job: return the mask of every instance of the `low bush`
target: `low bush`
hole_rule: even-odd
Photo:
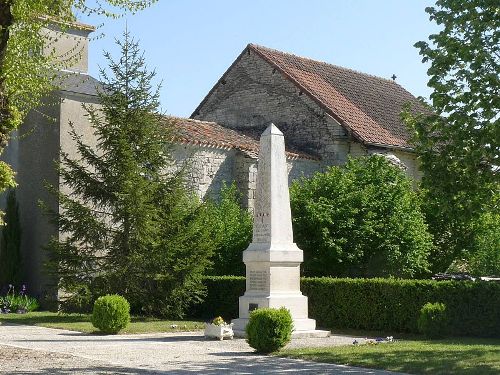
[[[91,319],[93,326],[106,333],[116,334],[130,323],[130,306],[128,302],[124,297],[117,295],[106,295],[99,298],[95,301]]]
[[[417,322],[418,330],[425,335],[430,338],[439,338],[445,336],[446,332],[448,331],[447,326],[448,318],[447,320],[446,306],[442,303],[427,303],[420,309],[420,315]]]
[[[276,351],[282,348],[290,342],[293,328],[293,321],[290,312],[284,307],[278,309],[268,308],[257,309],[251,312],[249,321],[246,327],[247,341],[250,346],[260,353],[268,353]]]

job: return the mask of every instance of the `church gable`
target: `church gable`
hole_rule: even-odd
[[[343,131],[366,147],[381,147],[395,149],[410,149],[408,132],[399,115],[405,103],[409,103],[418,111],[426,111],[419,101],[395,82],[366,74],[255,45],[250,43],[194,112],[192,117],[212,119],[228,126],[243,126],[237,122],[252,123],[256,126],[274,116],[274,123],[284,122],[285,127],[296,125],[314,128],[318,136],[327,136],[324,129],[330,127],[326,132],[334,132],[329,137],[332,142],[338,141],[342,136]],[[304,136],[294,137],[294,133],[305,133],[307,129],[281,129],[295,142]],[[314,126],[321,116],[327,118],[321,126],[323,131]],[[263,116],[259,107],[267,107],[268,116]],[[287,116],[287,111],[295,111],[294,116]],[[335,125],[341,125],[342,130],[334,129]],[[272,105],[278,96],[278,105]],[[311,113],[316,119],[307,118]],[[286,80],[288,84],[283,83],[278,80]],[[267,68],[263,68],[263,61]]]
[[[348,151],[347,143],[348,135],[346,131],[313,100],[303,93],[280,72],[254,52],[247,49],[238,58],[210,92],[193,114],[192,118],[216,122],[222,126],[238,130],[258,137],[269,123],[274,123],[285,134],[286,146],[319,157],[328,164],[337,164],[345,161],[345,156]]]

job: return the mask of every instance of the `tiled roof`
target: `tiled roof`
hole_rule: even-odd
[[[394,81],[377,77],[337,66],[293,55],[253,44],[249,44],[247,48],[256,53],[278,70],[314,100],[364,144],[391,147],[409,148],[409,133],[400,118],[400,114],[405,104],[409,102],[416,111],[426,112],[421,103],[411,94]]]
[[[235,130],[224,127],[214,122],[166,116],[166,120],[170,121],[174,126],[174,130],[175,141],[182,143],[225,149],[236,149],[241,151],[250,157],[257,158],[259,150],[259,142],[258,138],[251,135],[247,135]],[[288,159],[304,159],[319,160],[315,156],[289,149],[286,152]]]

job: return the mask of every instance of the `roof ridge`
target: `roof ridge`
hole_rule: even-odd
[[[197,123],[201,123],[214,124],[220,126],[222,126],[218,123],[213,121],[200,120],[187,117],[183,117],[172,115],[170,115],[166,114],[168,115],[163,115],[164,118],[168,118],[169,119],[187,121]]]
[[[381,80],[386,81],[389,83],[394,84],[402,88],[404,88],[393,80],[388,78],[381,77],[376,75],[363,72],[355,69],[349,68],[334,64],[324,61],[314,59],[279,50],[257,44],[253,43],[250,43],[246,46],[255,49],[263,49],[272,52],[295,57],[300,59],[322,64],[330,66],[347,71]]]

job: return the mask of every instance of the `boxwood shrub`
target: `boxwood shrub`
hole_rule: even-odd
[[[422,306],[429,302],[437,302],[446,304],[448,320],[448,335],[463,336],[463,335],[500,337],[500,284],[491,282],[414,280],[389,279],[301,278],[301,290],[309,299],[309,316],[317,320],[317,326],[333,330],[347,328],[396,332],[418,333],[417,322]],[[207,296],[204,302],[193,310],[191,315],[202,318],[212,318],[221,314],[227,322],[238,316],[238,299],[245,291],[245,277],[222,277],[207,277],[204,281],[207,288]]]
[[[124,297],[117,295],[106,295],[100,297],[95,301],[91,318],[91,321],[94,327],[105,333],[116,334],[130,323],[130,306],[128,302]]]
[[[274,308],[262,308],[251,311],[249,321],[246,327],[247,341],[250,346],[260,353],[270,353],[278,350],[282,348],[291,341],[293,326],[293,321],[290,313],[288,309],[282,307],[278,309]]]
[[[447,330],[447,317],[446,306],[442,303],[431,303],[429,302],[424,305],[420,311],[420,315],[418,319],[417,324],[419,331],[425,335],[430,338],[441,338],[446,334]]]

